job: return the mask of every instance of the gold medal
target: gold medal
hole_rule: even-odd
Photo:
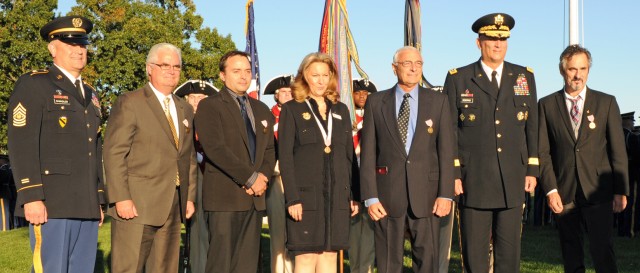
[[[328,146],[327,146],[324,148],[324,152],[327,154],[329,154],[331,152],[331,148]]]
[[[524,119],[524,113],[521,111],[517,113],[517,118],[520,122],[521,121]]]
[[[308,120],[309,120],[311,116],[310,113],[306,112],[302,114],[303,119]]]
[[[592,122],[589,124],[589,128],[591,129],[595,129],[596,128],[596,124]]]
[[[432,134],[433,132],[433,128],[431,127],[430,126],[427,130],[429,134]]]

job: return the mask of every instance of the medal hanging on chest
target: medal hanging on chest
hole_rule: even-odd
[[[307,98],[305,101],[311,111],[322,134],[323,140],[325,145],[324,152],[328,155],[331,151],[331,139],[333,123],[332,121],[332,119],[333,121],[331,109],[327,115],[328,121],[327,130],[324,129],[320,120],[314,112],[310,103]]]

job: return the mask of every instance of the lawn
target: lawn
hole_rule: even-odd
[[[523,234],[521,272],[526,273],[553,272],[562,272],[562,264],[557,239],[557,233],[551,226],[537,227],[525,225]],[[31,265],[31,257],[29,245],[28,229],[24,228],[0,233],[0,273],[28,272]],[[620,273],[640,272],[640,238],[633,239],[616,237],[614,243]],[[110,246],[110,224],[107,220],[105,225],[100,228],[95,272],[109,272]],[[450,272],[461,273],[459,245],[455,231],[454,236]],[[264,272],[269,272],[269,239],[268,230],[265,225],[262,237],[263,263],[262,268]],[[410,268],[411,260],[407,250],[405,260],[405,272],[412,272]],[[349,272],[348,267],[348,260],[345,260],[345,272]],[[587,272],[595,272],[591,267]],[[590,259],[586,263],[590,265]]]

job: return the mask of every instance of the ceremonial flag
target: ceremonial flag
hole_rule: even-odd
[[[258,52],[257,50],[254,26],[255,19],[254,18],[253,0],[248,0],[246,6],[247,13],[246,20],[245,30],[246,38],[246,47],[245,52],[249,54],[251,64],[252,78],[251,86],[247,92],[249,96],[259,100],[260,85],[259,68]]]
[[[359,59],[356,46],[348,24],[348,15],[346,7],[346,0],[326,0],[321,30],[319,45],[319,52],[325,53],[332,57],[336,64],[338,76],[338,90],[340,94],[340,101],[346,104],[350,110],[351,120],[355,120],[354,107],[352,96],[351,61],[353,60],[358,74],[363,78],[368,79],[368,75],[364,71],[359,65]]]
[[[412,46],[417,48],[420,52],[422,48],[421,37],[421,18],[420,5],[419,0],[406,0],[405,7],[405,18],[404,41],[404,46]],[[421,85],[429,88],[433,87],[426,79],[424,75],[422,75],[422,80]]]

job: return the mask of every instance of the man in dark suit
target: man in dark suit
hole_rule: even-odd
[[[226,85],[220,92],[201,101],[195,119],[198,136],[207,158],[205,166],[203,185],[203,207],[209,218],[210,245],[216,247],[210,247],[205,272],[238,273],[253,273],[257,271],[260,246],[260,235],[262,219],[266,208],[264,194],[267,188],[268,178],[272,176],[275,165],[274,135],[273,131],[274,119],[269,109],[264,103],[249,97],[246,93],[251,82],[251,68],[248,55],[244,52],[230,51],[222,57],[219,64],[220,77]]]
[[[563,89],[541,99],[539,103],[540,115],[540,137],[541,183],[548,200],[549,206],[555,214],[560,240],[565,272],[585,272],[583,230],[587,231],[590,251],[596,272],[617,272],[612,239],[613,212],[621,212],[626,207],[626,197],[629,193],[627,159],[619,109],[615,97],[590,89],[586,85],[591,64],[591,53],[580,45],[571,45],[564,50],[560,57],[560,71],[566,83]]]
[[[366,104],[362,132],[360,162],[361,194],[370,215],[375,222],[375,248],[378,270],[382,273],[402,271],[404,238],[405,230],[410,230],[414,272],[421,273],[437,272],[438,260],[439,217],[447,215],[450,211],[453,194],[454,166],[454,135],[449,106],[446,96],[419,86],[422,74],[423,59],[419,51],[413,47],[404,47],[395,52],[392,68],[398,79],[396,87],[369,95]]]
[[[103,187],[102,144],[100,133],[101,116],[98,95],[94,89],[82,81],[81,72],[87,64],[88,35],[92,29],[92,22],[80,15],[56,18],[41,28],[40,33],[43,39],[49,42],[47,47],[53,59],[53,65],[46,70],[38,70],[25,74],[18,79],[8,104],[8,144],[13,174],[17,190],[16,215],[24,216],[29,223],[30,239],[33,252],[33,272],[93,272],[97,249],[98,226],[102,223],[103,215],[100,205],[105,203]]]
[[[621,114],[623,131],[628,160],[629,184],[629,196],[627,199],[627,207],[621,213],[617,215],[618,232],[618,236],[633,237],[636,230],[637,232],[638,223],[633,221],[634,203],[637,211],[638,194],[634,195],[638,178],[638,174],[640,163],[640,138],[633,132],[635,119],[634,118],[635,111],[627,113]],[[634,224],[636,229],[634,230]]]
[[[479,18],[472,26],[472,30],[479,34],[476,43],[481,53],[481,59],[464,67],[450,70],[446,78],[443,92],[448,95],[451,106],[452,122],[457,128],[457,149],[455,194],[460,196],[460,217],[463,264],[466,272],[487,272],[490,268],[490,243],[493,239],[495,259],[494,273],[511,273],[519,271],[521,244],[521,222],[525,191],[530,192],[534,190],[539,169],[537,156],[538,128],[537,102],[534,76],[531,69],[504,61],[507,49],[507,40],[515,24],[513,17],[503,13],[493,13]]]
[[[104,160],[109,202],[109,215],[113,218],[111,229],[112,250],[111,263],[111,272],[175,272],[178,268],[181,227],[181,222],[191,217],[195,210],[197,164],[192,133],[193,108],[185,101],[172,94],[178,83],[182,66],[180,49],[169,43],[159,43],[151,48],[147,57],[146,66],[149,83],[137,90],[122,94],[112,108],[105,135]]]

